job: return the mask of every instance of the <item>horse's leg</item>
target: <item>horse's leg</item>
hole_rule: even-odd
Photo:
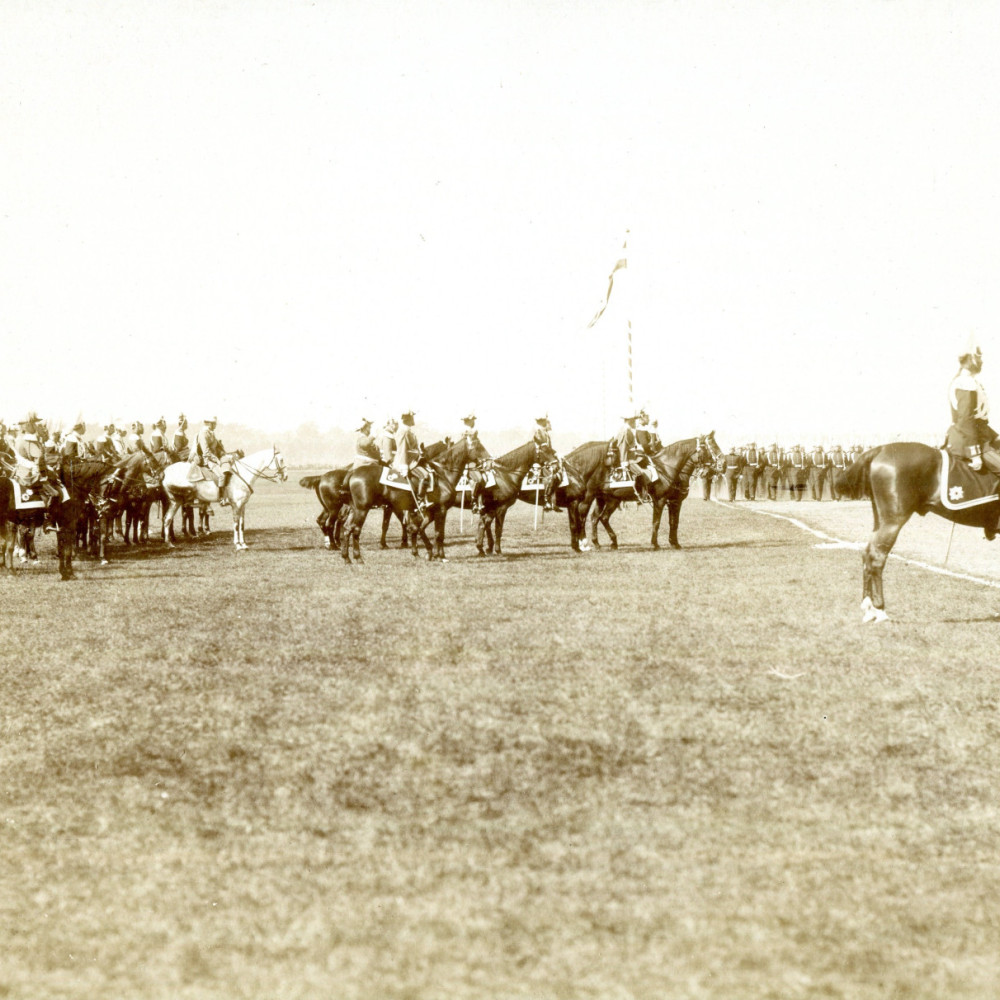
[[[485,557],[484,539],[486,532],[486,513],[481,513],[479,517],[476,532],[476,543],[477,552],[480,557]]]
[[[246,501],[240,505],[239,511],[239,530],[240,548],[245,551],[249,548],[245,538],[245,519]]]
[[[568,522],[571,538],[571,547],[573,551],[580,552],[580,546],[577,503],[571,500],[566,503]]]
[[[654,550],[659,550],[660,546],[658,540],[658,535],[665,501],[661,499],[654,502],[652,517],[652,528],[651,545]]]
[[[883,572],[885,564],[901,529],[909,518],[909,514],[890,520],[883,520],[873,533],[863,553],[864,580],[863,619],[864,623],[885,621],[888,617],[884,609]]]
[[[618,538],[611,525],[610,520],[611,516],[619,507],[620,503],[617,499],[611,498],[603,506],[600,513],[600,521],[604,526],[610,540],[610,548],[615,551],[618,547]]]
[[[387,533],[393,516],[393,512],[392,508],[387,506],[383,510],[382,523],[379,547],[384,550],[388,548],[387,539]],[[403,542],[405,548],[406,538],[406,533],[404,528],[403,535]]]
[[[678,538],[679,514],[682,501],[679,499],[671,499],[667,505],[668,509],[669,527],[669,543],[671,547],[677,549],[681,548]]]
[[[447,507],[441,506],[435,510],[435,543],[437,558],[442,561],[447,561],[447,556],[445,550],[445,531],[447,512]]]
[[[597,498],[593,504],[589,517],[591,546],[596,549],[601,548],[598,532],[598,525],[603,506],[603,502]]]
[[[496,513],[495,552],[498,556],[502,554],[501,543],[504,523],[506,514],[512,503],[508,503],[499,508]]]

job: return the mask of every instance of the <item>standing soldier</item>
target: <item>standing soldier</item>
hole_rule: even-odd
[[[723,475],[727,485],[728,498],[731,502],[738,500],[737,481],[743,468],[744,462],[743,456],[738,448],[734,447],[724,455],[724,471]]]
[[[396,448],[392,467],[409,482],[417,509],[422,513],[425,506],[423,492],[425,485],[425,470],[420,466],[421,458],[421,448],[413,428],[416,416],[411,409],[401,413],[400,423],[395,436]]]
[[[715,475],[715,469],[714,464],[706,464],[697,469],[695,475],[701,479],[702,495],[703,500],[707,501],[711,500],[712,485]]]
[[[780,486],[784,468],[784,457],[783,452],[776,442],[772,442],[768,447],[765,456],[766,467],[765,472],[765,478],[768,500],[777,501],[777,493]]]
[[[799,503],[802,499],[806,488],[808,477],[808,456],[805,450],[800,444],[796,444],[786,454],[786,463],[788,483],[793,499]]]
[[[178,426],[172,437],[170,450],[176,455],[178,461],[187,461],[189,458],[190,441],[187,435],[188,422],[185,415],[181,413],[178,418]]]
[[[162,415],[159,419],[152,424],[150,436],[150,450],[154,453],[162,452],[167,450],[167,444],[166,433],[167,427],[165,419]]]
[[[829,478],[831,494],[831,498],[836,501],[841,499],[838,479],[846,470],[848,463],[848,457],[841,445],[835,444],[827,453],[829,465]]]
[[[744,499],[755,501],[759,482],[766,463],[763,452],[758,449],[755,442],[751,442],[743,454],[744,464],[743,477]]]
[[[816,443],[809,456],[809,477],[811,489],[812,499],[820,502],[823,497],[823,489],[827,476],[829,460],[821,445]]]

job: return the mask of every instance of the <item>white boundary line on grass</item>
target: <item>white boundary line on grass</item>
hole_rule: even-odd
[[[825,544],[817,545],[816,548],[831,549],[849,549],[859,551],[864,549],[866,543],[853,543],[838,539],[810,526],[792,516],[748,506],[744,507],[713,498],[713,503],[726,508],[746,510],[752,513],[771,517],[782,520],[823,540]],[[1000,581],[998,581],[949,570],[945,567],[927,563],[891,553],[889,557],[905,564],[959,580],[971,582],[995,589],[1000,589]]]

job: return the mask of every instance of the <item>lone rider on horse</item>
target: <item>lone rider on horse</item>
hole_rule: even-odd
[[[949,451],[970,461],[971,468],[976,471],[981,470],[984,464],[995,474],[1000,475],[1000,438],[988,424],[989,406],[985,390],[977,377],[981,371],[983,362],[981,349],[975,341],[970,340],[968,347],[959,357],[960,370],[952,380],[949,389],[949,399],[952,421],[947,434],[946,445]]]
[[[206,419],[191,448],[190,461],[204,468],[208,468],[217,477],[218,483],[220,506],[229,506],[229,501],[225,493],[233,468],[221,442],[215,435],[215,428],[217,424],[217,418],[213,416]]]

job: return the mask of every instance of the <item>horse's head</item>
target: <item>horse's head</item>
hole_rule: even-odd
[[[466,451],[468,463],[477,464],[487,461],[491,458],[489,451],[484,446],[479,439],[478,434],[464,436],[463,441]]]
[[[716,442],[713,429],[707,435],[697,438],[696,448],[694,456],[697,467],[713,466],[723,453],[722,449]]]
[[[276,445],[273,445],[274,453],[272,461],[278,477],[282,481],[287,481],[287,472],[282,454],[278,449]]]

